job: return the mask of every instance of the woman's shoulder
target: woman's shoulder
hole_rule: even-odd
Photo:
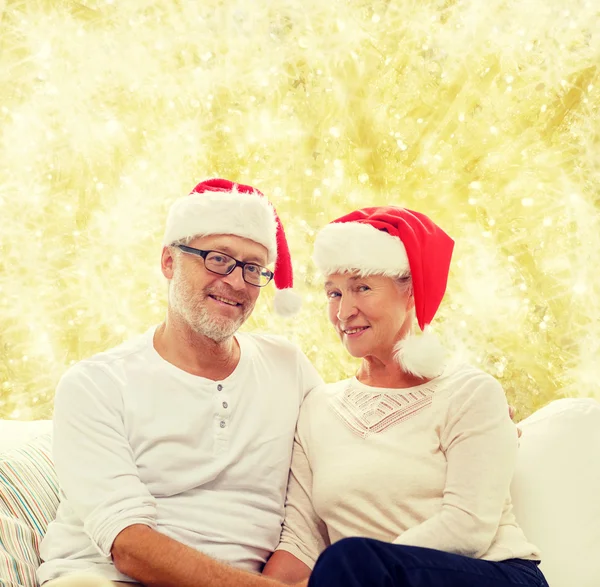
[[[454,398],[470,396],[472,397],[481,396],[500,395],[504,396],[504,391],[502,385],[495,377],[479,368],[467,363],[464,363],[454,366],[444,373],[440,382],[440,386],[439,395]]]
[[[313,388],[306,397],[305,402],[306,404],[309,400],[312,402],[318,402],[332,397],[341,392],[342,393],[348,386],[352,380],[352,378],[342,380],[328,383],[323,383]]]
[[[331,414],[328,408],[332,403],[335,397],[344,393],[352,379],[349,379],[331,383],[324,383],[313,388],[306,396],[301,406],[298,422],[298,431],[306,444],[311,435],[312,430],[320,428],[323,423],[327,421]]]
[[[458,380],[482,382],[494,382],[499,383],[495,377],[489,373],[469,363],[463,362],[449,367],[447,371],[442,375],[447,378],[453,378]]]

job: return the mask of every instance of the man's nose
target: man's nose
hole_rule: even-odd
[[[243,268],[238,266],[231,273],[227,275],[223,276],[222,280],[227,283],[231,287],[236,290],[242,290],[246,288],[246,283],[243,278]]]

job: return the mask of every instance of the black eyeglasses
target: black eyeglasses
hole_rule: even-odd
[[[242,275],[245,282],[256,287],[264,287],[271,281],[274,275],[272,271],[260,265],[253,263],[242,262],[222,252],[210,250],[202,250],[180,244],[175,246],[184,252],[203,258],[206,269],[211,272],[221,275],[230,275],[238,266],[242,268]]]

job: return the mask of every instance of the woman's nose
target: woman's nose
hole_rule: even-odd
[[[338,313],[337,314],[338,318],[341,322],[345,322],[357,313],[357,309],[352,296],[342,296],[338,309]]]

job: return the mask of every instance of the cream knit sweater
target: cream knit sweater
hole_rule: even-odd
[[[469,366],[462,366],[426,384],[406,389],[373,388],[363,385],[355,378],[315,388],[303,402],[296,435],[282,536],[278,549],[290,552],[310,567],[326,546],[345,537],[362,536],[400,544],[426,547],[493,561],[515,558],[540,560],[538,549],[527,540],[514,518],[509,491],[517,452],[517,434],[508,414],[508,407],[502,387],[492,376]]]

